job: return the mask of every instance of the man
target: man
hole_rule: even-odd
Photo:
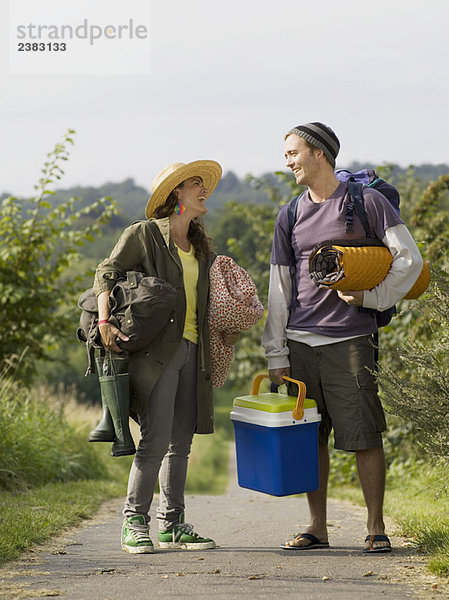
[[[290,236],[287,205],[281,208],[276,222],[272,247],[268,315],[263,338],[271,381],[281,385],[283,374],[306,382],[308,396],[315,399],[322,417],[319,433],[319,462],[320,488],[307,494],[311,521],[309,527],[281,547],[288,549],[308,549],[329,546],[326,523],[327,509],[327,489],[329,469],[328,437],[333,427],[336,449],[355,452],[358,472],[368,512],[367,529],[364,552],[390,552],[391,544],[385,533],[383,506],[386,470],[382,439],[386,426],[374,376],[375,362],[372,336],[377,330],[375,314],[360,307],[383,310],[395,305],[410,289],[421,272],[422,258],[407,228],[385,197],[371,187],[363,190],[365,208],[371,229],[392,252],[393,262],[387,277],[372,290],[341,292],[316,287],[309,274],[308,258],[315,245],[326,240],[364,238],[366,234],[358,217],[354,215],[353,234],[345,233],[345,215],[348,196],[347,184],[338,182],[334,172],[335,160],[340,148],[339,140],[331,128],[318,122],[293,127],[285,137],[286,166],[292,170],[297,183],[308,187],[298,200],[295,223]],[[294,286],[289,271],[292,249],[294,260]],[[295,296],[292,307],[292,288]]]

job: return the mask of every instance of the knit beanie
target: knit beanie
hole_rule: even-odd
[[[304,125],[300,125],[293,128],[289,131],[287,135],[294,134],[302,138],[313,146],[318,148],[323,151],[326,158],[331,165],[335,168],[335,161],[340,148],[340,143],[337,137],[331,128],[324,124],[319,122],[312,122]]]

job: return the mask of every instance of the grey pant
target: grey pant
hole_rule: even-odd
[[[149,523],[149,512],[158,475],[160,487],[160,503],[157,513],[160,529],[170,529],[185,509],[184,494],[189,454],[197,420],[197,345],[183,338],[177,351],[162,374],[147,401],[146,412],[141,421],[141,439],[130,471],[127,496],[123,513],[127,517],[137,514],[143,515]]]

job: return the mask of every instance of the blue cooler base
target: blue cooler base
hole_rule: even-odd
[[[306,423],[294,426],[276,427],[267,427],[234,420],[237,462],[238,483],[242,487],[276,496],[283,496],[302,493],[316,490],[319,486],[318,459],[318,432],[319,422]]]

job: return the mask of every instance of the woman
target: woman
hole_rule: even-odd
[[[156,176],[152,185],[152,193],[146,208],[146,217],[150,220],[137,222],[126,229],[109,257],[97,269],[94,286],[98,299],[100,333],[106,350],[121,352],[116,338],[126,340],[124,334],[108,322],[109,314],[108,298],[116,279],[133,270],[144,272],[148,276],[156,276],[170,283],[177,291],[176,309],[167,326],[145,349],[129,355],[129,371],[131,386],[131,410],[138,414],[142,436],[130,471],[122,532],[122,549],[132,553],[152,553],[153,545],[149,535],[149,511],[158,475],[160,486],[160,499],[157,517],[159,524],[158,542],[161,548],[207,549],[215,547],[215,541],[200,536],[190,524],[184,522],[184,495],[188,458],[194,433],[213,433],[213,413],[207,306],[209,287],[209,269],[214,257],[203,226],[197,218],[207,212],[205,201],[218,183],[222,172],[219,164],[213,161],[196,161],[188,164],[172,163]],[[227,335],[224,342],[231,344],[235,342],[236,336]]]

